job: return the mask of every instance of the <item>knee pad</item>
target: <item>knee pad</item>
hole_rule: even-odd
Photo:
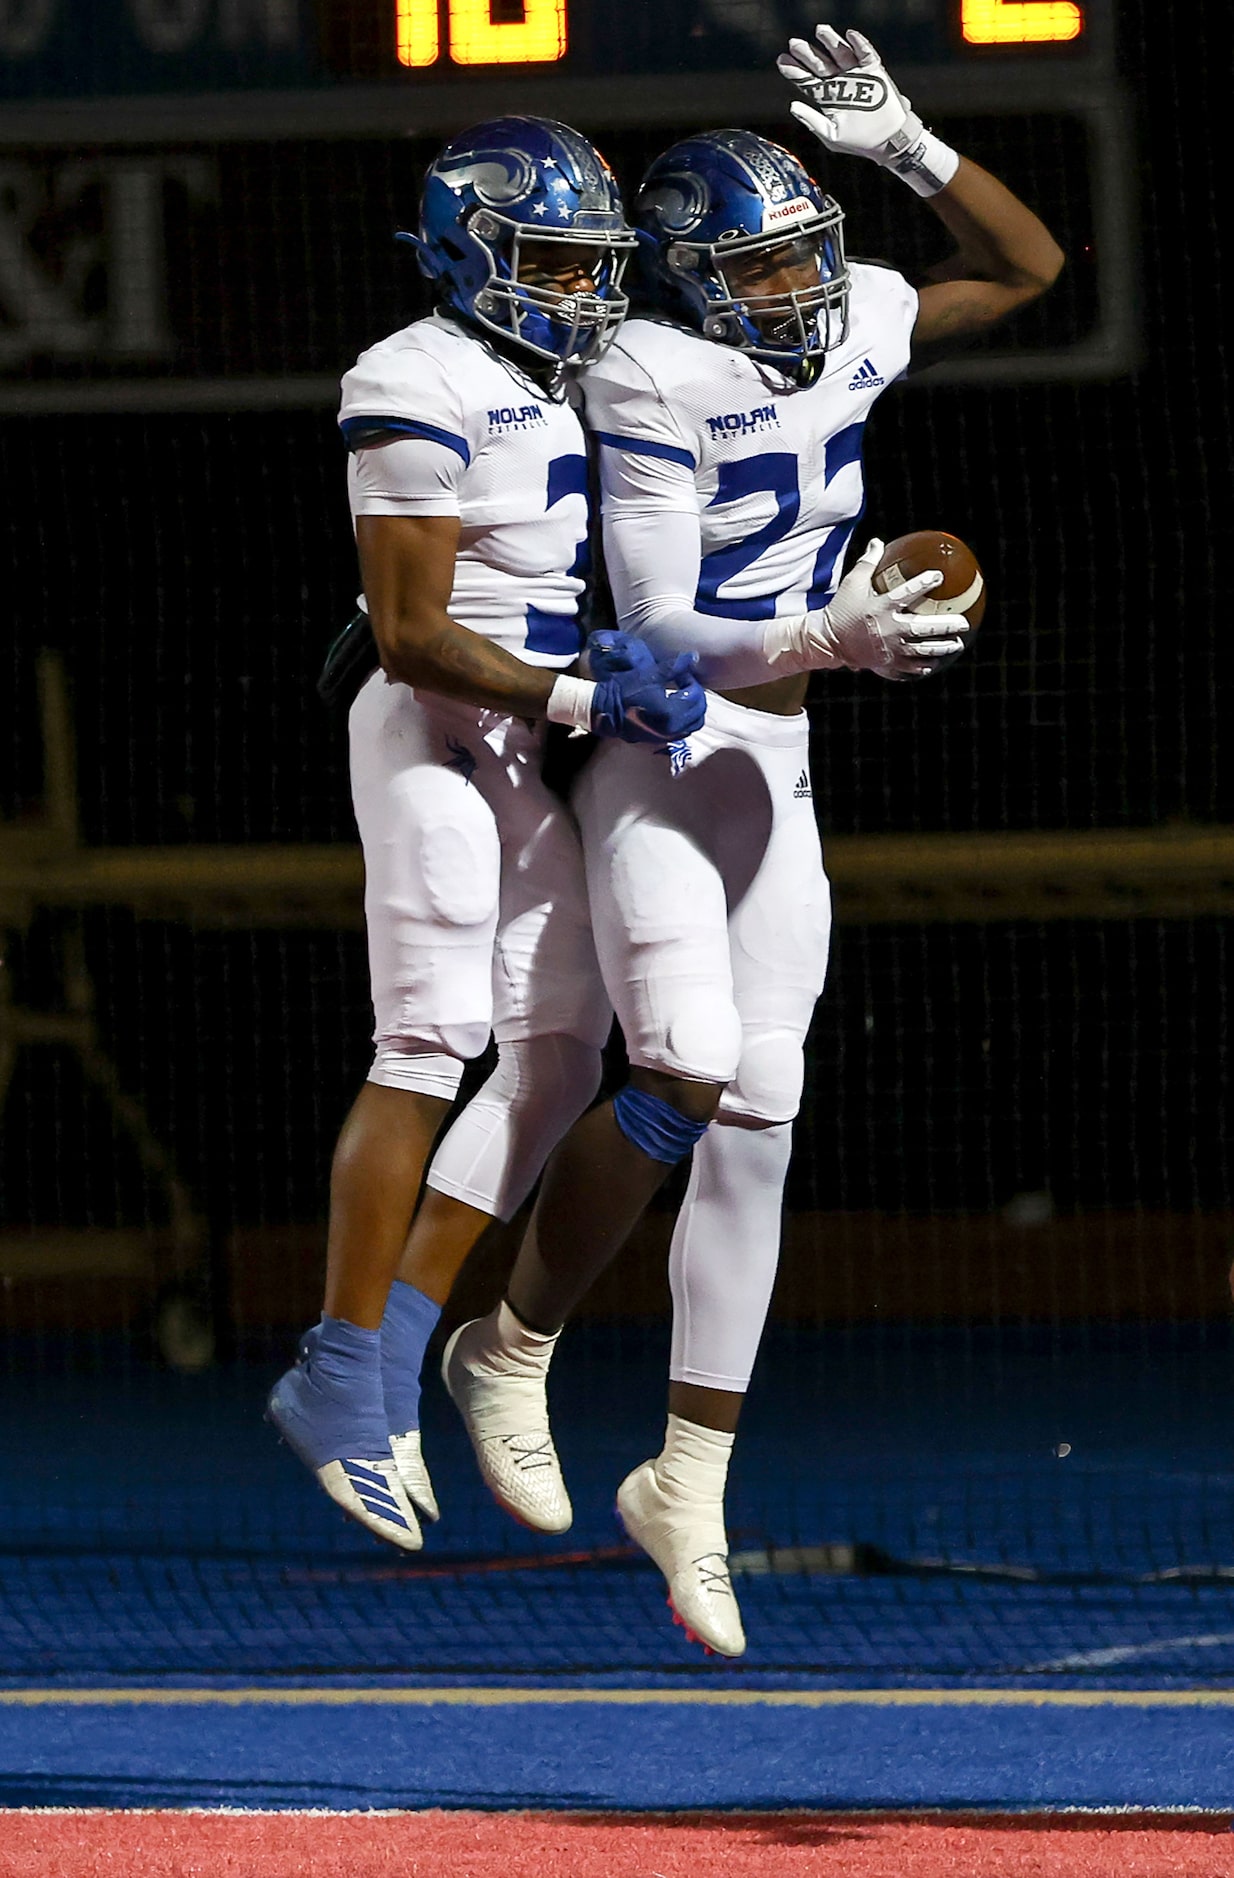
[[[796,1033],[785,1030],[755,1030],[747,1033],[737,1072],[721,1098],[720,1113],[732,1120],[747,1120],[761,1125],[793,1121],[799,1109],[804,1079],[804,1059],[802,1043]]]
[[[641,1066],[703,1082],[727,1084],[737,1071],[742,1049],[742,1023],[736,1008],[728,997],[681,984],[667,997],[657,998],[656,1003],[663,1004],[665,1020],[660,1043],[638,1048],[637,1061]]]
[[[601,1081],[602,1063],[600,1047],[570,1034],[558,1033],[499,1044],[498,1066],[477,1097],[493,1108],[508,1110],[517,1118],[524,1145],[523,1159],[536,1159],[535,1171],[528,1175],[518,1199],[520,1204],[553,1148],[596,1097]]]
[[[410,912],[446,927],[466,928],[481,925],[494,916],[498,889],[499,841],[490,817],[470,813],[475,804],[458,805],[432,786],[437,779],[418,770],[397,780],[393,793],[401,799],[411,838],[406,851],[408,869],[403,886]]]
[[[569,1034],[555,1034],[501,1044],[496,1069],[448,1131],[429,1169],[428,1186],[502,1221],[511,1218],[528,1194],[553,1148],[595,1097],[601,1080],[600,1049]]]
[[[379,1042],[367,1080],[372,1083],[441,1098],[449,1102],[455,1099],[463,1070],[462,1056],[405,1044],[398,1040],[384,1039]],[[484,1047],[483,1042],[469,1054],[478,1055]]]
[[[614,1116],[621,1131],[631,1143],[652,1159],[671,1165],[683,1159],[707,1131],[710,1122],[693,1120],[664,1100],[627,1084],[618,1093],[613,1102]]]

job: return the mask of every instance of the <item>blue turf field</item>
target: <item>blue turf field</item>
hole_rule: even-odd
[[[964,1707],[851,1705],[819,1708],[615,1705],[483,1706],[316,1704],[308,1690],[303,1706],[161,1707],[0,1706],[0,1805],[412,1808],[429,1807],[626,1809],[943,1808],[1018,1811],[1060,1807],[1227,1810],[1234,1804],[1234,1708],[1218,1707],[1079,1708],[986,1706],[975,1694]]]
[[[463,1439],[437,1389],[427,1396],[426,1443],[447,1515],[411,1566],[342,1521],[259,1419],[270,1369],[241,1366],[186,1379],[146,1365],[55,1366],[52,1353],[10,1372],[4,1394],[6,1531],[0,1557],[0,1655],[10,1682],[241,1676],[698,1683],[1222,1685],[1234,1678],[1234,1534],[1234,1473],[1229,1456],[1229,1338],[1225,1330],[1168,1343],[1078,1335],[1067,1348],[1041,1339],[888,1330],[881,1333],[773,1339],[743,1431],[731,1504],[734,1549],[862,1541],[874,1566],[913,1565],[856,1575],[754,1576],[740,1581],[752,1650],[736,1669],[705,1662],[667,1621],[659,1576],[638,1558],[538,1569],[480,1569],[512,1554],[523,1567],[563,1542],[538,1542],[504,1520],[479,1489]],[[629,1328],[577,1333],[555,1373],[557,1427],[579,1517],[565,1544],[584,1553],[619,1546],[610,1506],[616,1480],[655,1444],[662,1396],[660,1339]]]

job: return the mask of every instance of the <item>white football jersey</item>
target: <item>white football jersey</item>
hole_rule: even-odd
[[[561,396],[550,396],[450,319],[433,314],[368,349],[343,379],[340,426],[350,449],[349,490],[352,515],[458,515],[461,529],[450,616],[535,666],[562,667],[575,660],[581,647],[577,607],[587,569],[589,504],[586,447],[579,416]]]
[[[853,263],[848,335],[810,385],[798,385],[771,365],[672,323],[638,318],[626,322],[610,349],[582,378],[588,424],[599,441],[605,517],[673,511],[697,515],[702,553],[691,603],[696,614],[752,622],[823,607],[834,591],[865,499],[861,455],[864,425],[877,396],[906,369],[918,302],[916,292],[901,275],[885,267]]]

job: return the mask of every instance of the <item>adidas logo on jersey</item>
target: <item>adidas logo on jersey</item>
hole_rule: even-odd
[[[870,389],[884,386],[885,378],[878,373],[872,361],[867,356],[847,388],[851,391]]]
[[[709,434],[714,439],[748,435],[779,426],[780,420],[775,405],[766,405],[746,412],[717,415],[706,419]]]
[[[533,424],[544,424],[547,420],[543,408],[535,403],[520,407],[504,407],[488,410],[488,423],[490,431],[503,431],[513,428],[524,428]]]
[[[808,771],[803,769],[800,774],[794,790],[794,799],[812,799],[812,789],[810,777]]]

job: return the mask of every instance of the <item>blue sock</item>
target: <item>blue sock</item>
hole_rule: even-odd
[[[270,1413],[279,1429],[308,1463],[316,1468],[335,1458],[368,1456],[385,1458],[389,1451],[381,1384],[380,1331],[364,1329],[346,1320],[325,1316],[301,1338],[298,1365],[277,1383],[270,1399]]]
[[[418,1428],[422,1365],[429,1340],[441,1314],[440,1307],[414,1286],[397,1280],[392,1285],[381,1329],[381,1370],[388,1430],[392,1434],[402,1435]]]
[[[315,1382],[327,1389],[333,1388],[358,1393],[362,1401],[371,1393],[373,1377],[380,1372],[380,1331],[363,1328],[346,1320],[323,1314],[320,1322],[305,1333],[300,1346],[301,1359],[307,1361]]]

